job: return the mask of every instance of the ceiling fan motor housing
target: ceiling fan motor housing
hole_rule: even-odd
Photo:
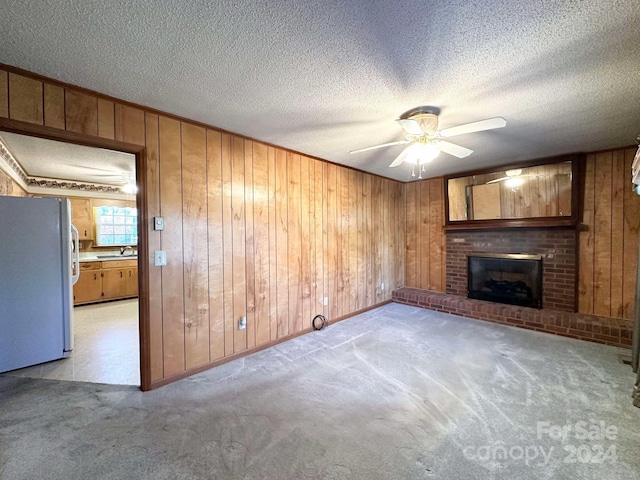
[[[420,126],[424,134],[428,136],[434,135],[438,129],[438,116],[432,113],[417,113],[409,118],[417,122]]]

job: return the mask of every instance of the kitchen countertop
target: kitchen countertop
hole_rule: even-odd
[[[100,261],[102,262],[109,261],[132,260],[137,260],[137,255],[129,255],[131,254],[120,255],[119,252],[111,253],[113,252],[108,252],[96,254],[92,252],[86,253],[81,252],[79,261],[81,262],[79,263]]]

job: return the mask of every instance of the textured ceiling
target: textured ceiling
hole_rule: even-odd
[[[410,166],[387,168],[402,146],[350,156],[349,150],[403,139],[395,120],[402,112],[423,104],[441,108],[441,128],[502,115],[508,121],[506,128],[456,137],[454,142],[474,150],[471,156],[461,160],[443,153],[427,167],[429,176],[575,151],[590,151],[632,144],[640,131],[640,14],[638,0],[533,1],[509,0],[304,1],[68,0],[4,0],[0,22],[0,61],[15,66],[315,156],[404,181],[409,179]]]
[[[0,132],[0,140],[7,148],[29,177],[75,181],[91,184],[116,185],[124,185],[128,177],[135,179],[135,155],[103,149],[94,148],[15,134],[7,132]]]

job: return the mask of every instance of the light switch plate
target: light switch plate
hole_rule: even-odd
[[[154,216],[154,230],[159,231],[165,230],[164,229],[164,218],[160,216],[156,216],[155,218]]]
[[[157,266],[166,266],[166,251],[155,251],[154,254],[154,265]]]

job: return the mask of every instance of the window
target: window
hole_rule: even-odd
[[[101,246],[116,246],[135,245],[138,243],[137,230],[137,209],[129,207],[106,206],[94,207],[94,216],[96,220],[96,245]]]

